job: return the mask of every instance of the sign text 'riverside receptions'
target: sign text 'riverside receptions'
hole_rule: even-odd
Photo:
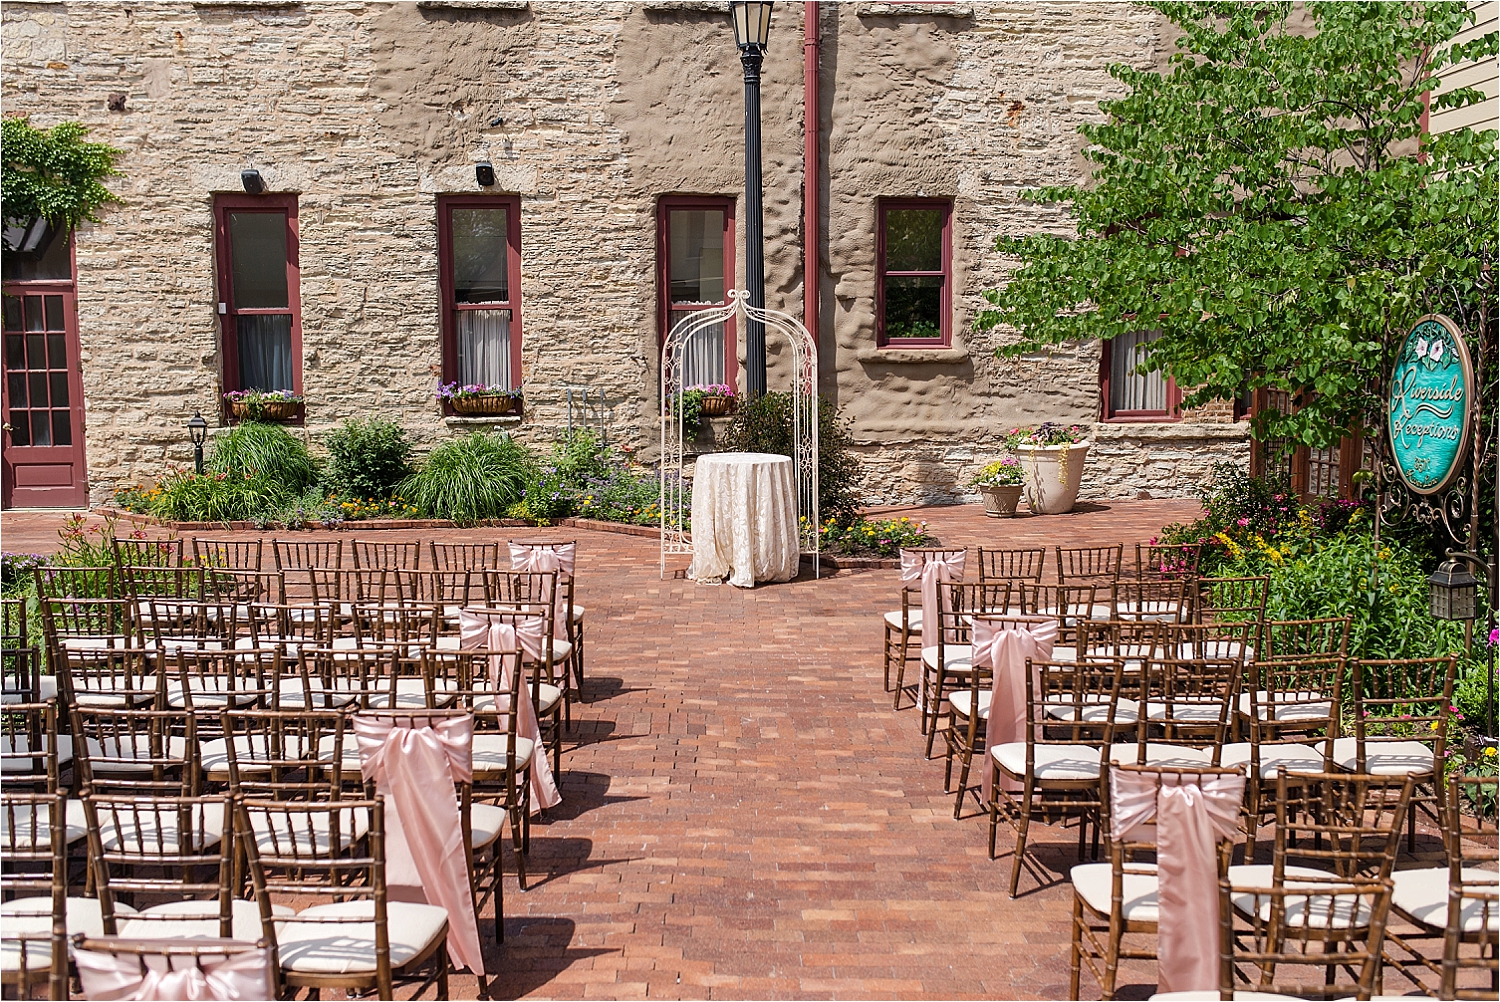
[[[1407,487],[1420,494],[1434,494],[1444,489],[1462,469],[1472,425],[1474,372],[1468,350],[1455,323],[1443,315],[1427,315],[1418,320],[1404,342],[1393,370],[1388,401],[1388,426],[1394,464]]]

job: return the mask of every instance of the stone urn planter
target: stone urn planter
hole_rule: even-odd
[[[1035,514],[1056,514],[1071,511],[1075,505],[1081,484],[1084,465],[1091,443],[1086,440],[1068,445],[1048,446],[1015,445],[1015,451],[1026,471],[1025,493],[1030,511]]]
[[[1025,489],[1024,485],[1000,485],[980,484],[978,488],[985,505],[985,514],[990,517],[1007,517],[1014,516],[1021,496]]]

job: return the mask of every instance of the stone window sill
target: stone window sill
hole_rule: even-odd
[[[936,347],[918,348],[881,348],[868,347],[857,350],[855,358],[861,363],[907,364],[952,364],[967,360],[970,356],[967,350],[953,347],[945,348]]]
[[[447,416],[443,418],[445,426],[453,428],[467,428],[509,426],[519,426],[523,419],[521,415],[503,415],[499,416]]]

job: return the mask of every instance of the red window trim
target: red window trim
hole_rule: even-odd
[[[235,309],[227,218],[230,211],[255,210],[284,212],[287,220],[287,261],[288,307],[291,317],[291,339],[293,390],[298,396],[303,393],[302,357],[303,353],[297,194],[250,195],[228,193],[214,196],[216,256],[219,273],[219,302],[226,305],[226,313],[220,314],[221,378],[224,392],[244,388],[239,385],[237,330],[233,319],[239,314],[277,314],[284,311],[277,309]],[[220,399],[225,421],[231,419],[228,404]]]
[[[658,200],[657,217],[657,264],[658,370],[660,366],[660,352],[670,328],[672,305],[670,301],[670,272],[669,215],[672,210],[701,210],[720,211],[724,212],[723,261],[725,293],[736,286],[735,200],[730,196],[664,195]],[[731,316],[725,325],[725,353],[724,368],[726,385],[737,386],[738,370],[738,343],[736,318]],[[713,308],[681,306],[680,311]]]
[[[1112,340],[1104,340],[1101,345],[1100,363],[1101,421],[1105,423],[1161,423],[1178,422],[1182,420],[1180,407],[1182,395],[1173,378],[1166,375],[1166,396],[1167,408],[1163,410],[1149,410],[1111,411]]]
[[[952,301],[953,279],[952,244],[952,216],[953,200],[949,198],[883,198],[878,200],[876,228],[876,340],[878,348],[949,347],[952,341]],[[891,341],[886,335],[884,292],[884,279],[888,276],[935,276],[943,277],[940,319],[941,336],[937,338],[902,338]],[[905,271],[887,272],[886,267],[886,217],[890,210],[939,208],[943,210],[942,237],[942,269],[938,271]]]
[[[439,195],[437,202],[440,300],[442,335],[442,381],[446,383],[458,380],[455,312],[464,309],[507,309],[511,311],[510,355],[512,390],[522,387],[522,345],[523,335],[521,283],[521,202],[519,195],[488,194]],[[454,303],[453,268],[451,238],[451,210],[456,207],[507,207],[508,279],[509,299],[503,303],[461,304]],[[451,406],[444,404],[444,414],[452,414]]]

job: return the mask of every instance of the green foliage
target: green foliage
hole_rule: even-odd
[[[171,521],[220,522],[252,520],[269,512],[277,512],[297,495],[285,483],[268,476],[242,473],[210,472],[200,475],[184,469],[172,472],[161,481],[150,502],[149,514]]]
[[[387,498],[398,483],[413,472],[409,462],[412,449],[401,426],[395,422],[373,417],[366,420],[348,419],[341,427],[325,435],[324,443],[330,455],[323,471],[322,484],[328,492],[354,499]]]
[[[831,515],[844,525],[857,517],[862,493],[863,470],[852,450],[853,438],[849,422],[841,420],[832,401],[819,395],[819,490],[820,514],[825,519]],[[792,457],[794,450],[791,393],[771,392],[758,398],[742,401],[737,412],[728,425],[723,436],[722,446],[725,451],[757,452]]]
[[[102,184],[104,179],[121,174],[114,166],[124,152],[104,144],[83,142],[89,130],[77,122],[62,122],[47,130],[35,128],[24,117],[8,117],[0,121],[0,146],[3,150],[3,172],[0,176],[0,195],[6,220],[27,220],[41,216],[70,229],[85,221],[98,221],[94,210],[107,203],[121,201]]]
[[[255,487],[256,494],[269,494],[274,488],[294,496],[303,492],[317,480],[317,470],[305,444],[280,425],[246,420],[214,441],[212,451],[205,468],[209,474],[223,473],[231,480],[262,480],[270,483]]]
[[[682,436],[686,442],[696,439],[701,429],[702,405],[706,393],[700,388],[694,387],[682,391],[680,395],[680,417]],[[668,402],[669,413],[678,416],[679,406],[675,397]]]
[[[1256,435],[1324,447],[1353,430],[1379,429],[1383,383],[1399,340],[1419,314],[1445,311],[1465,326],[1475,358],[1494,358],[1497,161],[1493,128],[1426,136],[1421,123],[1431,76],[1462,59],[1492,60],[1498,48],[1495,32],[1461,45],[1449,41],[1474,20],[1467,3],[1330,3],[1298,5],[1314,31],[1290,27],[1291,3],[1157,3],[1182,32],[1168,71],[1111,66],[1127,96],[1101,104],[1107,121],[1082,127],[1093,169],[1086,183],[1029,191],[1032,202],[1072,210],[1076,239],[1045,234],[999,239],[997,249],[1021,263],[1004,289],[991,291],[976,326],[1019,332],[1000,352],[1018,355],[1066,342],[1106,339],[1147,327],[1158,331],[1141,369],[1164,371],[1189,388],[1183,407],[1239,398],[1245,390],[1266,387],[1292,393],[1295,413],[1261,412]],[[1433,96],[1433,109],[1464,107],[1484,98],[1469,86]]]
[[[636,524],[656,524],[659,520],[660,483],[656,474],[640,466],[623,450],[602,445],[591,431],[577,431],[570,440],[555,444],[550,459],[536,465],[527,483],[522,501],[511,508],[510,515],[542,522],[574,515],[600,520]]]
[[[859,517],[841,525],[835,518],[826,519],[820,529],[820,548],[821,552],[858,556],[895,557],[904,548],[939,545],[938,540],[926,531],[927,524],[903,517],[890,520],[867,520]]]
[[[397,487],[399,494],[429,516],[450,519],[461,524],[502,517],[520,500],[534,459],[527,450],[504,435],[475,432],[434,449],[421,469],[405,478]]]
[[[1485,653],[1481,649],[1476,651],[1477,659],[1460,665],[1460,675],[1454,690],[1453,705],[1463,717],[1465,726],[1472,730],[1493,735],[1497,717],[1493,696],[1500,693],[1500,680],[1495,679],[1495,669],[1485,662]],[[1492,769],[1495,764],[1494,759],[1490,757],[1489,764]]]
[[[1025,481],[1025,472],[1019,460],[1013,456],[1006,456],[985,466],[970,483],[975,486],[985,485],[992,486],[1022,486]]]

